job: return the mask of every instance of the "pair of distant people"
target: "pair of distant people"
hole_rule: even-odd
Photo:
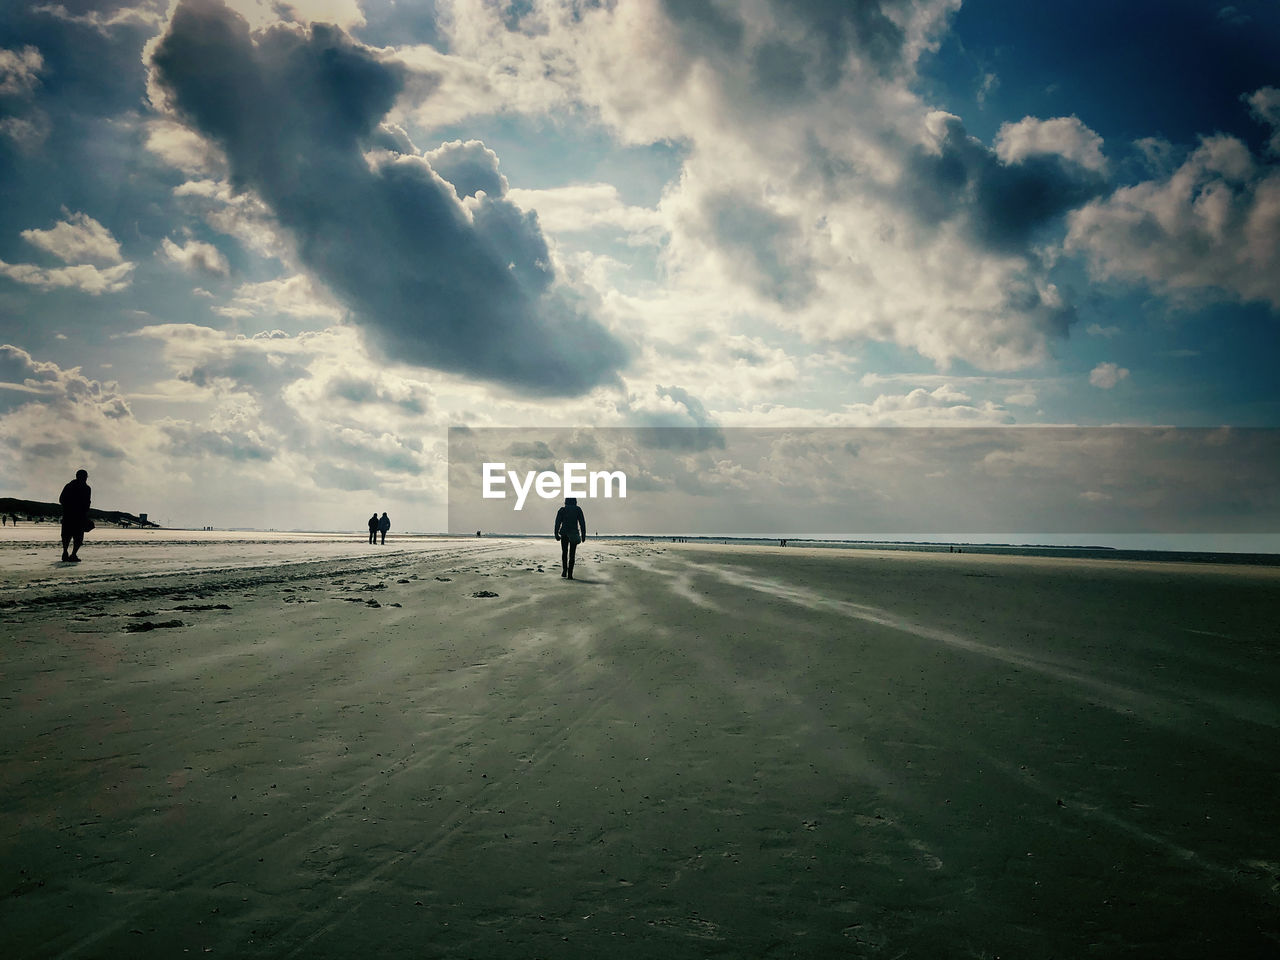
[[[553,531],[556,540],[561,543],[562,553],[562,578],[573,579],[573,570],[576,557],[576,549],[578,544],[585,541],[587,530],[584,514],[575,497],[566,497],[564,505],[557,512]]]
[[[385,544],[385,537],[391,526],[391,522],[386,512],[382,513],[380,518],[376,512],[368,519],[369,539],[369,543],[374,544],[379,542],[377,538],[381,534],[381,544]]]

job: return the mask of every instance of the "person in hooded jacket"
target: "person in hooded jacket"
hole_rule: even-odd
[[[578,505],[575,497],[566,497],[564,505],[557,512],[554,528],[555,539],[561,543],[562,553],[562,578],[572,579],[577,545],[585,540],[587,530],[584,513]]]

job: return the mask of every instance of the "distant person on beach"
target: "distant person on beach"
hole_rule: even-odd
[[[89,527],[89,515],[91,500],[91,489],[87,483],[88,472],[81,468],[75,475],[75,479],[67,483],[60,494],[59,501],[63,508],[61,540],[62,540],[62,562],[81,562],[77,552],[83,542],[84,534]]]
[[[385,539],[391,525],[391,522],[385,510],[378,521],[378,529],[381,534],[381,544],[385,544]]]
[[[370,518],[368,522],[369,538],[368,543],[373,544],[377,543],[377,535],[379,527],[379,519],[376,511]]]
[[[585,541],[587,529],[583,511],[577,504],[576,497],[566,497],[564,505],[557,512],[554,528],[555,539],[561,543],[562,551],[562,578],[573,579],[573,570],[576,554],[576,548],[579,543]]]

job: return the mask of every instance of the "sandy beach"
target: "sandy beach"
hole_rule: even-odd
[[[1280,635],[1280,569],[1241,566],[587,541],[573,583],[560,580],[557,544],[547,541],[345,538],[242,534],[91,534],[76,568],[57,564],[56,529],[25,526],[0,538],[0,598],[4,649],[0,698],[0,955],[7,957],[713,957],[1273,957],[1280,954]]]

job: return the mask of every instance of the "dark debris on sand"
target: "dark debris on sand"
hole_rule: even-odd
[[[495,598],[499,597],[499,594],[486,590],[477,591],[472,594],[472,598]]]
[[[147,621],[126,624],[124,629],[128,632],[143,632],[155,629],[181,627],[185,626],[184,622],[177,619],[158,622]]]

